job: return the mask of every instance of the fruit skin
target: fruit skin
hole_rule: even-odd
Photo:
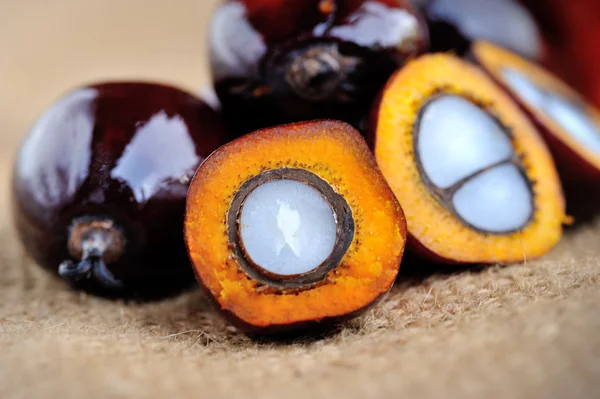
[[[256,129],[284,123],[323,118],[343,120],[358,127],[365,116],[375,95],[391,74],[409,58],[427,50],[428,34],[423,20],[406,0],[298,0],[293,2],[280,0],[230,0],[223,3],[213,15],[210,35],[211,69],[216,92],[222,104],[225,118],[238,136]]]
[[[16,159],[13,173],[12,202],[15,227],[27,253],[45,268],[56,273],[59,263],[70,258],[67,246],[70,227],[74,219],[82,217],[106,217],[123,230],[126,242],[125,252],[117,262],[107,265],[115,277],[123,282],[124,288],[118,292],[108,291],[91,278],[75,283],[77,287],[100,294],[123,296],[158,297],[176,292],[194,281],[184,246],[182,229],[186,195],[189,181],[199,164],[224,141],[225,136],[218,115],[207,105],[192,95],[171,87],[157,84],[130,82],[115,82],[83,87],[68,94],[52,106],[38,121],[24,141]]]
[[[299,337],[311,335],[325,334],[338,328],[349,321],[358,317],[378,305],[389,291],[382,294],[367,305],[348,314],[317,319],[284,324],[270,325],[265,327],[253,325],[246,322],[240,318],[231,311],[223,308],[219,305],[215,298],[211,296],[207,289],[200,283],[202,292],[208,297],[212,307],[221,313],[222,317],[233,326],[251,337],[260,338],[264,337],[273,338],[282,338],[282,339]]]
[[[467,55],[472,42],[476,40],[487,40],[518,52],[531,59],[541,59],[543,51],[541,36],[538,28],[533,18],[524,7],[515,0],[412,0],[415,4],[427,22],[430,38],[430,52],[453,52],[460,56]]]

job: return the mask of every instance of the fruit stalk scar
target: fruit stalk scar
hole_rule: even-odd
[[[299,96],[305,99],[315,101],[325,99],[332,96],[340,87],[351,73],[355,70],[361,61],[358,57],[346,56],[340,54],[337,43],[324,43],[312,46],[300,52],[291,59],[287,65],[285,77],[287,83],[294,91]]]
[[[116,278],[106,265],[116,261],[124,254],[126,242],[122,229],[115,225],[114,221],[109,218],[101,217],[75,219],[69,232],[68,247],[69,255],[79,261],[65,260],[60,264],[58,272],[60,276],[68,280],[76,281],[93,278],[104,287],[110,289],[119,289],[123,287],[122,282]]]

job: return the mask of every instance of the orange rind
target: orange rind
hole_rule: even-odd
[[[190,185],[185,221],[185,236],[190,257],[198,280],[221,310],[238,326],[248,331],[273,332],[317,325],[350,317],[367,308],[390,289],[397,275],[406,240],[406,225],[402,209],[379,171],[374,158],[360,134],[346,123],[332,121],[316,121],[287,125],[261,130],[238,139],[220,148],[202,164]],[[311,240],[331,226],[332,221],[335,240],[331,240],[326,259],[314,268],[312,256],[327,239]],[[330,216],[311,220],[312,200],[328,204]],[[314,231],[314,224],[323,224],[325,230]],[[285,250],[293,250],[295,255],[283,256]]]
[[[478,68],[451,55],[435,54],[424,56],[411,62],[392,77],[383,91],[374,111],[370,138],[379,167],[403,207],[407,221],[410,247],[428,258],[447,263],[509,263],[540,257],[549,251],[560,239],[565,215],[565,205],[560,182],[550,152],[532,124],[513,101]]]

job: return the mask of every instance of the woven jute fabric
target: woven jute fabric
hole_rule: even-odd
[[[37,267],[24,254],[12,230],[9,180],[11,165],[17,143],[42,109],[63,92],[85,82],[120,78],[155,79],[195,90],[206,81],[205,33],[212,1],[108,0],[101,2],[27,0],[0,4],[0,398],[240,398],[244,397],[277,398],[596,398],[600,396],[600,218],[593,218],[568,231],[558,247],[543,259],[505,267],[404,275],[380,304],[364,316],[327,335],[284,342],[255,341],[227,325],[196,290],[163,301],[148,303],[130,303],[100,299],[73,290]]]

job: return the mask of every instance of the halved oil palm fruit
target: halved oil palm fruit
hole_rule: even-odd
[[[549,151],[533,126],[516,105],[478,68],[451,55],[437,54],[422,57],[410,63],[392,77],[384,90],[373,114],[371,138],[379,167],[402,205],[407,219],[410,245],[422,254],[438,261],[457,263],[508,263],[541,256],[551,249],[561,237],[565,206],[561,186]]]
[[[577,92],[551,73],[513,53],[485,42],[476,42],[472,48],[472,56],[497,82],[501,84],[535,122],[555,156],[559,170],[565,179],[576,181],[585,180],[595,182],[600,181],[600,112],[581,98]]]
[[[218,305],[238,326],[250,331],[273,332],[349,317],[365,309],[388,291],[397,275],[406,240],[406,222],[401,208],[377,167],[374,158],[360,134],[346,123],[332,121],[318,121],[293,124],[263,130],[247,135],[220,148],[203,163],[190,185],[185,222],[185,234],[190,257],[199,281]]]

